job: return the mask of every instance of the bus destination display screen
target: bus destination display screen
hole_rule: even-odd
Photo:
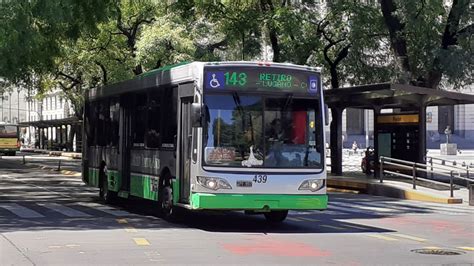
[[[302,71],[291,69],[263,67],[231,67],[227,68],[223,67],[217,68],[206,68],[205,72],[204,89],[218,91],[223,90],[250,91],[278,91],[302,93],[317,94],[320,88],[320,78],[318,74],[310,71]]]

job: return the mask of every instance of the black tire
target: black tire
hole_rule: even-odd
[[[183,210],[179,207],[175,206],[173,200],[173,190],[171,184],[171,178],[166,178],[163,182],[160,188],[159,193],[159,204],[160,214],[162,218],[168,221],[173,222],[177,222],[182,215]]]
[[[175,216],[175,208],[173,202],[173,192],[172,188],[170,184],[166,184],[160,188],[159,195],[159,203],[160,213],[162,217],[166,220],[174,220]]]
[[[100,171],[99,178],[101,181],[100,192],[100,196],[105,203],[113,203],[116,199],[117,194],[113,191],[110,191],[108,188],[108,181],[106,171],[107,173],[107,168],[105,167]]]
[[[267,221],[271,223],[279,223],[283,222],[286,218],[288,214],[288,210],[283,210],[279,211],[273,211],[266,213],[264,213],[264,215]]]

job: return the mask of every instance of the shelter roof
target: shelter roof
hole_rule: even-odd
[[[41,128],[52,127],[56,127],[66,125],[74,125],[81,124],[83,120],[81,120],[76,117],[68,117],[68,118],[49,120],[44,120],[27,122],[23,122],[19,123],[20,128],[21,126],[31,126]]]
[[[355,108],[363,109],[384,108],[418,108],[422,105],[429,106],[454,105],[461,104],[474,104],[474,95],[450,91],[440,90],[404,84],[381,83],[379,84],[374,84],[333,89],[324,90],[326,104],[330,107]]]

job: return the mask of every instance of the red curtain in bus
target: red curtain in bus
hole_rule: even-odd
[[[293,144],[305,144],[306,135],[307,119],[307,115],[306,111],[293,111],[292,114],[293,125],[292,132],[292,136]]]

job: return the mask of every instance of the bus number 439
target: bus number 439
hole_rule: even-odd
[[[267,175],[255,175],[253,181],[255,183],[266,183],[267,181]]]

